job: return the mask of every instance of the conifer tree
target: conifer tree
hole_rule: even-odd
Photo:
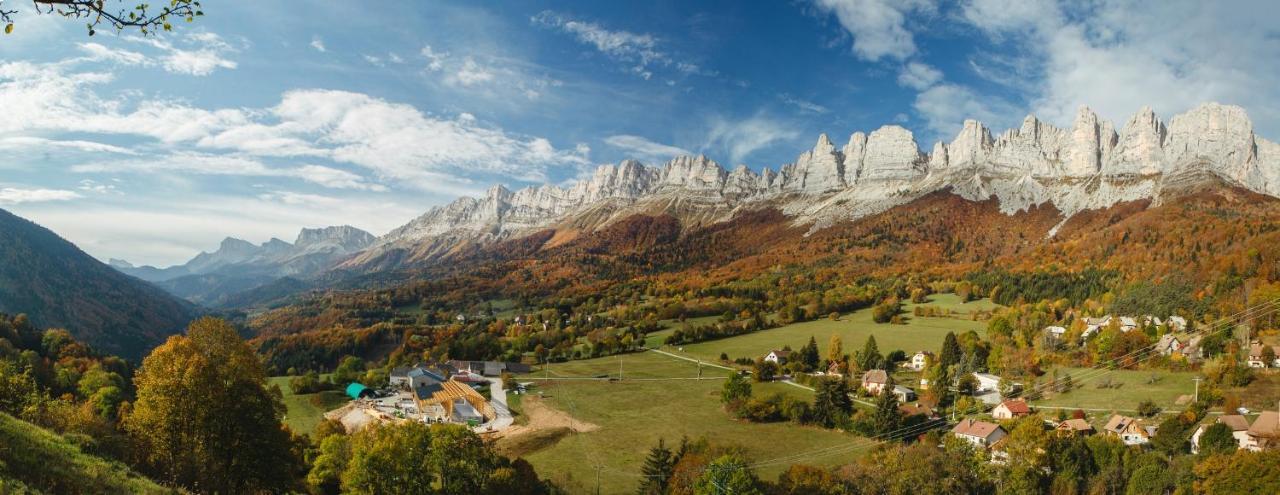
[[[939,365],[945,369],[958,363],[962,360],[963,352],[953,331],[948,333],[945,337],[943,346],[939,358]]]
[[[858,357],[859,367],[864,371],[878,368],[882,365],[883,357],[879,351],[874,335],[872,335],[867,338],[864,348]]]
[[[660,495],[666,492],[668,483],[673,471],[675,460],[672,451],[665,447],[664,440],[660,438],[657,446],[651,449],[642,468],[643,477],[638,491],[639,495]]]
[[[876,409],[873,416],[873,423],[877,432],[881,434],[892,432],[897,429],[901,423],[901,418],[898,409],[899,404],[896,394],[893,393],[896,384],[891,374],[887,380],[876,401]]]

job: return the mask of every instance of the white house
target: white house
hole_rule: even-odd
[[[925,351],[919,351],[910,358],[908,365],[909,368],[915,371],[923,371],[927,365],[928,361],[932,359],[933,355],[931,352]]]
[[[1148,426],[1144,427],[1136,418],[1118,415],[1113,415],[1104,428],[1104,433],[1119,438],[1127,445],[1143,445],[1149,443],[1150,437],[1155,434],[1156,427],[1152,426]]]
[[[1238,449],[1246,449],[1250,444],[1250,437],[1248,433],[1250,426],[1247,418],[1241,415],[1224,415],[1218,417],[1215,422],[1224,424],[1231,428],[1233,437],[1236,439]],[[1193,454],[1198,454],[1200,438],[1204,431],[1210,424],[1202,424],[1196,429],[1191,438],[1191,449]]]
[[[772,350],[763,358],[767,362],[772,362],[780,365],[784,365],[793,351],[787,350]]]
[[[1060,326],[1047,326],[1044,330],[1047,334],[1056,339],[1062,340],[1061,339],[1066,336],[1067,328]]]
[[[999,390],[1000,377],[989,373],[978,373],[976,372],[972,374],[979,384],[974,392],[981,393],[995,392]]]
[[[987,448],[1007,436],[1007,432],[999,425],[992,423],[970,419],[964,419],[952,429],[952,433],[959,438],[965,440],[978,447],[983,448]]]
[[[1271,362],[1268,362],[1264,354],[1265,350],[1268,346],[1256,342],[1250,345],[1250,350],[1247,362],[1249,367],[1256,368],[1280,367],[1280,347],[1271,346],[1272,354]]]
[[[895,385],[892,392],[896,395],[899,402],[904,403],[910,402],[916,400],[917,395],[916,395],[915,391],[907,387],[899,385]]]
[[[1187,323],[1186,319],[1180,316],[1169,316],[1166,321],[1167,325],[1169,329],[1176,332],[1180,332],[1185,331],[1187,327]]]

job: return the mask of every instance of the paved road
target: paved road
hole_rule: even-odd
[[[484,424],[474,427],[474,431],[478,433],[490,432],[503,430],[509,427],[513,424],[513,417],[507,405],[507,395],[505,390],[503,381],[499,378],[486,378],[490,385],[490,394],[491,398],[490,403],[497,415],[495,419]]]

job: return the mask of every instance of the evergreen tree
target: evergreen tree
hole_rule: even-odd
[[[737,454],[730,454],[719,457],[709,464],[694,486],[694,495],[718,495],[722,494],[747,495],[764,495],[760,481],[754,473],[744,458]]]
[[[810,370],[816,369],[819,365],[820,357],[815,338],[811,335],[809,342],[800,350],[800,360]]]
[[[818,381],[814,399],[813,418],[814,422],[829,428],[837,425],[840,419],[848,415],[852,410],[852,401],[849,396],[849,387],[843,379],[826,378]]]
[[[872,419],[876,432],[880,434],[885,434],[898,429],[901,423],[901,417],[898,409],[899,403],[896,394],[893,393],[895,382],[892,376],[890,375],[876,401],[876,408]]]
[[[642,468],[643,478],[638,491],[638,495],[661,495],[666,492],[668,483],[673,471],[675,460],[671,451],[665,447],[663,439],[660,438],[657,446],[651,449]]]
[[[1238,442],[1233,436],[1231,428],[1222,423],[1215,423],[1204,430],[1199,439],[1199,452],[1204,455],[1225,454],[1229,454],[1238,450]]]
[[[939,365],[945,369],[960,363],[963,356],[963,352],[958,342],[956,335],[952,332],[948,332],[945,337],[943,346],[939,358]]]
[[[883,361],[883,357],[880,353],[874,335],[869,335],[865,343],[864,348],[858,358],[859,367],[864,371],[879,368]]]

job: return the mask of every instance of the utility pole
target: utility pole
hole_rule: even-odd
[[[620,382],[623,378],[623,362],[622,355],[619,355],[619,380]]]
[[[597,464],[596,469],[596,495],[600,495],[600,476],[601,466]]]
[[[1195,390],[1194,401],[1198,403],[1198,392],[1199,384],[1202,379],[1202,378],[1198,376],[1192,379],[1195,383]]]
[[[701,380],[703,376],[703,370],[701,361],[697,361],[698,367],[698,379]]]

